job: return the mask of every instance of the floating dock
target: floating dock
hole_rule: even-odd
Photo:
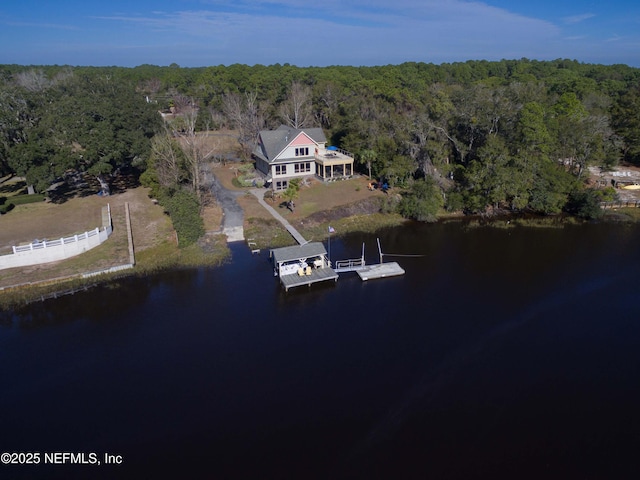
[[[384,278],[403,275],[406,272],[401,268],[397,262],[390,262],[372,265],[368,265],[356,270],[357,273],[363,281],[374,279]]]

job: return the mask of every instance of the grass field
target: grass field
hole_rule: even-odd
[[[325,238],[329,222],[342,233],[356,230],[363,231],[372,231],[383,226],[396,225],[403,221],[399,216],[376,214],[380,202],[388,198],[385,194],[378,190],[370,191],[367,187],[369,180],[365,177],[355,177],[348,180],[325,183],[315,179],[310,180],[300,189],[298,197],[295,201],[296,207],[293,212],[286,208],[282,198],[268,201],[278,212],[301,232],[309,240]],[[258,248],[278,247],[295,243],[290,234],[261,206],[253,195],[248,193],[237,198],[245,214],[244,223],[245,237],[255,242]],[[218,165],[214,170],[214,174],[226,188],[238,191],[247,191],[250,189],[234,186],[233,181],[241,166],[237,164]]]
[[[54,278],[65,277],[79,273],[98,270],[129,263],[127,233],[125,219],[125,203],[129,203],[133,236],[136,254],[165,242],[171,242],[173,231],[170,221],[159,206],[154,204],[148,197],[146,189],[139,187],[110,197],[100,197],[96,195],[79,198],[73,198],[63,204],[56,204],[45,202],[17,206],[14,210],[0,218],[0,242],[6,254],[9,246],[28,243],[36,239],[54,239],[79,233],[101,226],[101,211],[103,206],[109,204],[112,214],[113,232],[108,241],[82,255],[66,260],[33,266],[0,270],[0,287],[42,281]]]

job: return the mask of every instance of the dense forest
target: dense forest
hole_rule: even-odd
[[[107,190],[110,178],[123,167],[133,167],[147,182],[168,193],[187,192],[198,200],[200,164],[209,158],[197,140],[197,131],[230,127],[238,132],[239,149],[248,158],[259,130],[287,123],[295,127],[322,126],[331,142],[353,153],[362,173],[385,181],[403,196],[396,206],[405,217],[430,221],[440,209],[478,213],[497,211],[526,211],[547,214],[567,211],[593,217],[600,199],[612,193],[585,185],[587,166],[611,167],[621,163],[640,164],[640,69],[619,65],[592,65],[569,60],[541,61],[524,59],[443,64],[408,63],[375,67],[297,67],[289,65],[253,66],[240,65],[188,68],[145,65],[134,68],[0,65],[0,175],[23,175],[36,191],[45,191],[52,183],[77,172],[94,175]],[[163,124],[157,111],[172,109],[183,114],[179,123]]]

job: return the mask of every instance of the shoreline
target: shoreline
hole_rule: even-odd
[[[140,252],[143,261],[130,269],[88,277],[86,271],[71,275],[7,286],[0,288],[0,313],[36,302],[74,293],[129,277],[141,277],[175,269],[185,269],[209,267],[216,268],[229,260],[230,252],[226,236],[222,233],[204,235],[205,243],[212,240],[213,246],[203,247],[201,242],[196,246],[175,252],[168,252],[166,241]],[[359,232],[372,233],[378,230],[400,226],[413,222],[395,214],[376,212],[350,214],[350,209],[362,207],[356,203],[325,210],[319,210],[308,216],[301,216],[291,220],[306,238],[323,240],[329,224],[335,228],[337,237]],[[585,221],[568,215],[538,216],[527,214],[505,214],[490,216],[475,215],[471,216],[456,213],[440,215],[434,223],[459,222],[471,227],[517,228],[561,228],[566,225],[581,223]],[[252,223],[263,223],[263,240],[270,238],[275,241],[259,244],[259,248],[267,249],[296,243],[287,231],[284,236],[278,234],[285,229],[265,211],[269,216],[261,222],[255,217],[249,216],[251,209],[240,204],[250,234],[256,234],[251,228]],[[640,223],[640,209],[624,208],[615,210],[605,210],[603,216],[598,222],[615,222]],[[245,196],[246,189],[232,189],[239,199]],[[246,236],[245,243],[253,239]],[[363,208],[373,208],[369,205]]]

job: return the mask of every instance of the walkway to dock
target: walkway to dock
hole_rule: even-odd
[[[251,193],[257,198],[259,202],[273,217],[279,221],[300,245],[306,244],[307,242],[301,234],[283,217],[272,207],[264,200],[264,189],[250,189]]]
[[[338,273],[356,272],[362,281],[381,278],[399,276],[406,272],[395,262],[382,263],[382,252],[381,255],[381,263],[377,264],[367,265],[364,258],[364,245],[361,259],[335,261],[337,262],[334,268],[327,268],[311,269],[311,274],[304,275],[294,274],[280,276],[280,280],[286,291],[293,287],[304,285],[310,286],[313,283],[326,280],[332,280],[337,281]],[[276,219],[281,222],[286,229],[301,246],[309,244],[306,239],[280,214],[264,200],[264,190],[258,189],[251,189],[250,191],[257,199],[260,204]]]

